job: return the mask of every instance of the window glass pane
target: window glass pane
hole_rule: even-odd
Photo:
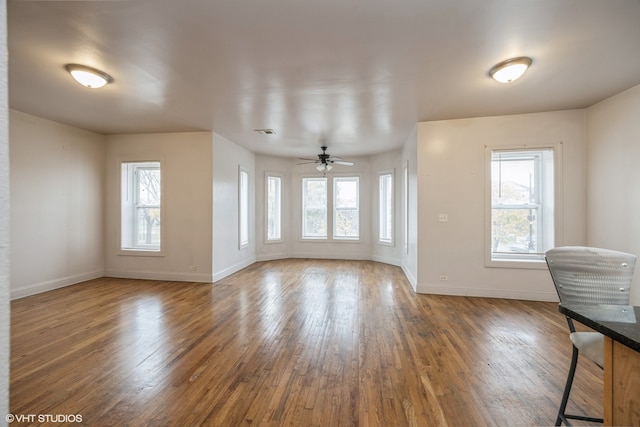
[[[513,259],[519,255],[528,259],[532,255],[541,260],[544,252],[553,246],[554,217],[553,210],[553,149],[537,150],[505,151],[496,150],[491,153],[491,244],[492,259]]]
[[[267,176],[267,240],[281,240],[281,177],[277,176]]]
[[[404,209],[403,232],[403,241],[405,253],[409,254],[409,181],[408,164],[404,167],[403,176],[403,197]]]
[[[160,172],[159,168],[154,169],[144,168],[137,168],[138,180],[138,205],[160,205],[160,189],[161,191],[160,182]]]
[[[136,242],[137,246],[159,246],[160,242],[160,208],[140,207],[137,210]]]
[[[379,176],[379,240],[382,242],[391,242],[393,235],[393,176],[390,174],[385,174]]]
[[[335,237],[344,238],[357,238],[358,234],[359,214],[357,210],[337,210],[334,218],[335,224]]]
[[[514,158],[512,154],[504,154],[504,159],[502,153],[494,153],[492,160],[492,193],[493,203],[508,204],[526,204],[534,201],[535,194],[535,165],[537,156],[527,156],[527,158]]]
[[[249,179],[248,172],[240,169],[239,178],[239,187],[240,185],[239,194],[239,241],[240,247],[248,246],[249,242]]]
[[[160,162],[122,162],[121,167],[121,242],[120,246],[121,250],[127,250],[160,251],[161,239],[161,177]]]
[[[334,178],[334,238],[359,238],[359,202],[358,185],[359,181],[357,177],[351,177],[347,178]]]
[[[327,182],[326,178],[303,178],[303,238],[327,238]]]
[[[537,238],[537,209],[492,209],[492,251],[506,253],[538,253]]]
[[[337,208],[346,208],[357,209],[358,205],[358,184],[357,179],[349,178],[345,179],[341,178],[335,178],[336,187],[335,203]]]

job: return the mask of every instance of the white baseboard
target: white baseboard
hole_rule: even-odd
[[[344,254],[329,254],[309,253],[305,253],[297,252],[289,256],[286,258],[301,259],[323,259],[346,260],[370,260],[370,257],[366,256],[357,255],[351,254],[348,255]]]
[[[211,283],[212,281],[212,277],[210,274],[206,274],[195,272],[170,272],[148,271],[128,271],[106,270],[104,274],[105,277],[122,278],[133,279],[152,280],[175,281]]]
[[[288,254],[284,253],[271,253],[269,254],[258,255],[256,258],[256,262],[270,261],[284,259],[286,259],[292,257]]]
[[[550,292],[511,290],[507,290],[483,288],[473,288],[450,286],[423,284],[417,284],[416,293],[427,294],[459,296],[480,297],[493,298],[516,299],[522,300],[541,301],[558,302],[558,297],[556,293]]]
[[[102,277],[104,277],[104,271],[94,271],[50,280],[15,289],[11,289],[11,300],[17,299],[64,287],[76,284],[82,282]]]
[[[395,266],[401,266],[401,260],[396,258],[388,257],[373,255],[371,258],[372,261],[378,262]]]
[[[218,272],[214,272],[212,282],[215,282],[224,278],[251,265],[257,261],[254,257],[250,259],[246,260],[232,266],[226,268]]]
[[[417,282],[416,278],[412,275],[411,271],[404,265],[400,265],[402,269],[414,292],[417,292]]]

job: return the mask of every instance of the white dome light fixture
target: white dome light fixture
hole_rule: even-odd
[[[94,68],[78,64],[66,64],[65,68],[77,82],[86,87],[94,89],[102,87],[109,83],[113,82],[113,78],[109,74]]]
[[[532,63],[532,59],[529,57],[516,57],[501,62],[492,67],[488,74],[495,80],[502,83],[509,83],[521,77]]]

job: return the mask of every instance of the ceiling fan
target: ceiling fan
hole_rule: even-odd
[[[337,164],[342,165],[351,166],[355,163],[351,162],[342,160],[340,157],[336,157],[326,153],[327,146],[321,146],[322,153],[318,155],[318,159],[299,158],[305,162],[299,163],[300,164],[316,163],[319,165],[315,168],[319,171],[324,172],[330,171],[333,167],[332,164]]]

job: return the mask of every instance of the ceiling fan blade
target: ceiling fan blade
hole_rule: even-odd
[[[350,166],[353,166],[354,164],[353,162],[345,161],[335,161],[335,160],[331,162],[335,164]]]
[[[316,160],[309,160],[310,161],[306,161],[297,163],[297,165],[311,164],[318,163],[320,162]],[[302,160],[306,160],[308,159],[299,159]]]
[[[342,160],[340,157],[334,156],[330,156],[327,160],[333,161],[337,161]]]

